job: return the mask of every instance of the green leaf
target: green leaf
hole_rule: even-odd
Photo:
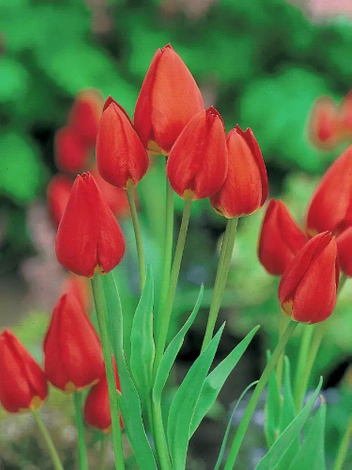
[[[321,389],[323,379],[321,377],[318,385],[313,395],[309,401],[301,411],[279,437],[256,467],[255,470],[271,470],[275,469],[283,457],[294,440],[296,439],[297,435],[301,430],[305,424],[308,418],[314,403]]]
[[[169,447],[174,469],[180,470],[185,468],[191,422],[198,401],[208,372],[215,355],[225,324],[223,324],[208,346],[192,365],[176,393],[169,411],[167,432]]]
[[[135,454],[140,470],[157,470],[156,462],[146,434],[143,422],[141,405],[138,393],[128,368],[124,352],[123,329],[123,318],[121,305],[117,289],[114,278],[111,272],[102,277],[102,280],[105,292],[109,311],[109,320],[111,323],[111,329],[114,333],[116,339],[112,342],[114,353],[116,359],[122,394],[119,399],[119,403],[128,437]],[[112,306],[114,309],[110,310]]]
[[[301,447],[294,460],[291,465],[286,467],[290,470],[326,470],[324,447],[325,449],[325,433],[326,411],[326,404],[323,402],[319,408],[315,415],[307,425],[307,431]]]
[[[241,401],[250,388],[257,384],[259,381],[258,379],[247,386],[238,399],[229,419],[222,443],[217,461],[214,470],[219,470],[223,459],[227,443],[228,438],[232,424],[233,419],[237,409]]]
[[[246,350],[253,337],[260,327],[257,326],[244,338],[222,362],[207,376],[197,404],[191,425],[190,436],[191,437],[198,427],[204,417],[215,401],[219,393],[230,373],[231,373]]]
[[[153,334],[153,315],[154,293],[154,284],[151,266],[147,265],[146,280],[144,288],[133,319],[131,334],[131,349],[130,366],[133,377],[143,403],[150,393],[152,386],[152,380],[153,366],[155,354],[155,348]]]
[[[161,399],[162,392],[167,380],[177,355],[182,346],[186,334],[193,323],[198,312],[202,301],[204,289],[203,285],[202,285],[194,308],[189,317],[183,326],[171,341],[164,354],[160,365],[157,374],[153,390],[153,400],[158,403]]]
[[[280,393],[277,380],[276,371],[275,369],[270,376],[268,383],[267,392],[267,396],[265,408],[265,433],[268,446],[269,448],[275,441],[278,433],[281,411],[281,400]],[[271,355],[269,351],[267,353],[267,361],[269,361]]]

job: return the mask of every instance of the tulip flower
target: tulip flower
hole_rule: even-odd
[[[220,190],[210,199],[213,207],[216,212],[229,219],[252,214],[262,207],[268,196],[268,183],[266,169],[259,146],[251,130],[242,131],[240,127],[238,125],[227,134],[228,167],[228,171],[226,179]]]
[[[204,105],[200,91],[192,75],[178,54],[173,49],[169,43],[162,50],[158,49],[153,59],[143,82],[136,105],[134,117],[135,127],[145,147],[151,151],[167,155],[183,129],[193,116],[204,109]]]
[[[44,351],[44,367],[49,381],[56,387],[65,392],[71,392],[82,389],[99,381],[105,372],[102,349],[99,338],[92,324],[77,298],[71,294],[64,294],[58,301],[54,309],[49,327],[46,334],[43,347]]]
[[[34,359],[22,344],[11,331],[5,329],[0,336],[0,401],[5,410],[11,413],[15,413],[23,411],[34,411],[40,407],[48,394],[47,380],[43,371]]]
[[[98,91],[93,89],[85,90],[77,94],[75,101],[69,114],[68,120],[69,126],[73,128],[76,133],[87,146],[94,146],[98,130],[99,121],[101,116],[103,102],[102,97]]]
[[[335,238],[328,232],[324,232],[309,240],[287,267],[281,279],[278,295],[283,312],[293,320],[304,323],[311,324],[317,323],[325,320],[330,316],[335,306],[337,290],[339,279],[339,266],[337,260],[337,247]]]
[[[67,203],[69,199],[73,182],[67,175],[59,174],[53,177],[47,188],[47,196],[48,206],[49,212],[54,223],[57,229],[60,222],[66,207]]]
[[[288,210],[283,202],[271,199],[268,204],[262,225],[258,249],[259,260],[269,274],[276,275],[282,275],[290,262],[292,261],[298,252],[306,244],[306,239],[303,233],[292,218]]]
[[[309,134],[311,139],[318,147],[325,148],[332,148],[336,146],[341,138],[341,125],[340,118],[337,107],[332,98],[328,97],[321,97],[316,102],[313,109],[310,120]]]
[[[340,234],[336,238],[338,253],[340,268],[348,277],[352,277],[352,227],[349,227]]]
[[[110,97],[105,103],[103,113],[100,121],[97,139],[96,152],[97,167],[100,174],[107,182],[119,188],[126,189],[128,185],[136,186],[137,184],[147,171],[149,162],[148,156],[141,141],[125,111],[120,105]]]
[[[76,274],[90,278],[94,277],[94,272],[105,273],[111,271],[123,258],[125,247],[124,237],[118,223],[103,197],[92,175],[88,172],[77,176],[72,188],[70,198],[58,229],[56,240],[56,253],[58,261],[67,269]]]
[[[352,182],[351,178],[352,170],[352,146],[349,146],[331,166],[325,174],[313,195],[308,210],[306,224],[307,233],[311,236],[324,231],[329,231],[336,235],[350,225],[352,225],[352,213],[351,209],[352,199]]]
[[[200,112],[194,116],[184,129],[173,146],[168,159],[166,169],[168,178],[172,187],[177,194],[184,199],[190,199],[195,200],[209,197],[215,194],[220,189],[224,182],[227,175],[228,165],[225,130],[221,116],[217,110],[211,107],[208,110]]]
[[[105,433],[111,433],[111,418],[107,379],[105,374],[96,385],[92,387],[87,396],[84,408],[84,418],[87,424]],[[115,360],[113,357],[113,364],[115,373],[116,391],[121,392],[120,384]],[[120,416],[120,423],[122,429],[123,427],[123,422]]]
[[[55,143],[56,162],[59,169],[68,173],[75,174],[83,169],[86,165],[89,158],[89,148],[72,127],[65,127],[56,132]]]

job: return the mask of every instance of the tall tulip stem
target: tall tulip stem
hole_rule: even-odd
[[[38,411],[37,410],[32,412],[32,414],[41,433],[46,444],[53,464],[53,468],[56,470],[64,470],[63,466],[51,437]]]
[[[343,437],[338,450],[336,459],[334,465],[333,470],[342,470],[345,461],[349,446],[349,443],[352,438],[352,417],[350,417]]]
[[[284,350],[287,343],[298,324],[298,323],[290,321],[284,333],[280,339],[263,372],[255,388],[242,418],[231,447],[224,470],[230,470],[234,468],[237,455],[243,440],[252,416],[254,412],[260,397],[269,379],[271,374],[275,367],[280,356]]]
[[[105,296],[103,289],[101,276],[99,274],[95,274],[92,280],[92,288],[99,328],[102,345],[104,359],[108,386],[108,392],[110,405],[112,426],[112,436],[115,459],[115,466],[116,470],[125,470],[122,442],[122,434],[120,426],[115,377],[113,366],[111,346],[107,324],[108,318]]]
[[[79,462],[79,466],[80,470],[88,470],[87,453],[85,438],[84,424],[82,408],[83,408],[82,399],[82,393],[75,391],[73,394],[75,410],[75,416],[78,435],[78,444]]]
[[[208,318],[205,335],[203,340],[202,351],[206,348],[211,341],[218,316],[221,304],[227,281],[234,246],[237,229],[238,217],[227,221],[226,228],[221,247],[220,256],[215,282]]]
[[[299,411],[302,401],[302,394],[305,395],[305,387],[303,383],[303,375],[305,371],[308,358],[310,357],[310,349],[315,325],[303,325],[303,324],[299,327],[303,329],[299,351],[299,352],[294,385],[294,392],[296,411]]]

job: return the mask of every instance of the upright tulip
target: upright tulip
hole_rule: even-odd
[[[77,176],[72,188],[70,198],[58,229],[56,240],[56,253],[58,261],[67,269],[72,272],[89,278],[93,277],[95,271],[102,273],[111,271],[123,258],[125,247],[123,235],[119,225],[103,197],[93,177],[89,172]]]
[[[77,95],[74,103],[69,114],[68,123],[88,146],[94,146],[95,144],[102,107],[103,102],[102,97],[98,91],[94,89],[80,91]]]
[[[55,143],[56,162],[59,169],[70,174],[75,174],[83,169],[86,165],[89,158],[89,148],[72,127],[65,127],[56,132]]]
[[[240,127],[237,126],[229,132],[227,137],[228,165],[228,171],[226,179],[220,190],[210,199],[213,207],[216,212],[229,219],[252,214],[262,207],[268,196],[268,183],[266,169],[259,146],[251,130],[242,131]]]
[[[323,177],[312,197],[308,210],[306,224],[307,233],[311,236],[324,231],[329,231],[336,235],[352,224],[352,146],[349,146],[331,166]]]
[[[293,320],[304,323],[311,324],[317,323],[326,320],[331,314],[335,306],[336,300],[337,289],[339,281],[339,268],[337,258],[337,248],[335,238],[328,232],[322,232],[307,242],[307,243],[298,253],[285,270],[280,282],[278,295],[283,312]]]
[[[175,143],[170,153],[167,163],[166,169],[168,178],[173,189],[182,198],[195,200],[209,197],[213,195],[220,189],[224,182],[227,174],[228,166],[228,161],[225,130],[221,116],[217,110],[211,107],[208,110],[200,112],[194,116],[184,129]]]
[[[341,137],[341,131],[340,118],[337,107],[333,99],[329,97],[322,97],[317,100],[311,114],[309,132],[311,140],[319,147],[324,148],[331,148],[337,145]]]
[[[142,85],[135,109],[134,120],[135,127],[145,147],[152,151],[167,154],[183,129],[193,116],[204,109],[204,105],[200,91],[192,75],[178,54],[173,49],[169,43],[164,48],[157,50]]]
[[[73,182],[69,177],[63,174],[58,174],[52,178],[47,188],[47,196],[48,208],[52,219],[57,229],[60,222],[66,207],[67,203],[69,199]]]
[[[11,413],[26,411],[34,411],[40,407],[48,394],[47,380],[44,373],[35,360],[11,331],[5,329],[0,336],[0,401],[5,410]]]
[[[66,392],[71,392],[82,389],[99,381],[105,371],[102,350],[99,338],[93,326],[76,297],[72,294],[64,294],[59,300],[54,309],[49,327],[46,334],[43,347],[45,360],[44,367],[49,381],[56,387]]]
[[[125,188],[129,185],[135,186],[145,174],[148,168],[149,161],[148,156],[141,141],[125,111],[120,105],[110,97],[105,104],[102,116],[100,121],[97,139],[96,155],[98,170],[102,177],[109,183],[119,188]]]
[[[285,205],[282,201],[278,201],[271,199],[269,203],[263,220],[259,242],[258,251],[259,260],[266,270],[273,275],[282,275],[290,262],[292,261],[300,249],[305,245],[306,241],[305,236],[293,219]]]

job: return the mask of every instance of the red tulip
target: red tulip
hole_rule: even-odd
[[[22,344],[11,331],[5,329],[0,336],[0,401],[5,410],[11,413],[26,411],[34,411],[40,407],[48,394],[47,380],[43,371],[34,359]]]
[[[338,253],[340,268],[348,277],[352,277],[352,227],[349,227],[340,234],[336,238]]]
[[[143,82],[136,105],[134,117],[135,127],[145,147],[154,152],[168,154],[171,148],[183,129],[193,116],[204,109],[204,105],[200,91],[192,75],[178,54],[173,49],[169,43],[162,50],[158,49],[153,59]]]
[[[278,295],[283,312],[293,320],[304,323],[311,324],[317,323],[325,320],[330,316],[335,306],[337,290],[339,279],[339,268],[337,260],[337,248],[335,239],[328,231],[317,235],[306,243],[286,269],[281,279]]]
[[[171,185],[175,192],[181,197],[185,199],[200,199],[209,197],[215,194],[220,189],[224,182],[227,174],[228,166],[228,162],[226,144],[226,137],[223,122],[221,116],[217,110],[212,107],[207,110],[201,112],[194,116],[184,129],[175,143],[170,153],[167,163],[166,171]]]
[[[336,146],[341,138],[341,125],[337,107],[333,99],[329,97],[321,97],[316,102],[313,109],[310,120],[310,126],[309,131],[311,140],[319,147],[324,148],[331,148]]]
[[[49,381],[56,387],[66,392],[71,392],[82,389],[97,382],[104,375],[104,364],[102,350],[99,338],[93,326],[76,297],[71,294],[64,294],[59,300],[54,309],[49,327],[46,334],[43,347],[45,356],[44,367]]]
[[[229,132],[227,138],[228,162],[228,171],[226,179],[220,190],[215,195],[211,197],[211,203],[216,212],[227,218],[234,218],[252,214],[262,207],[268,196],[268,183],[266,169],[259,146],[250,128],[243,132],[239,126],[237,126]]]
[[[107,379],[106,380],[106,373],[97,384],[93,386],[87,396],[84,408],[84,417],[87,424],[100,430],[105,433],[111,433],[111,418]],[[117,391],[121,392],[120,384],[115,360],[113,357],[113,362],[115,374],[116,388]],[[122,429],[123,427],[123,422],[120,416],[120,423]]]
[[[55,143],[56,162],[59,169],[68,173],[75,174],[85,168],[90,154],[89,148],[72,127],[65,127],[56,132]]]
[[[268,204],[262,225],[258,249],[258,254],[260,262],[269,273],[273,275],[282,275],[288,265],[294,258],[298,252],[306,244],[306,239],[303,233],[292,218],[288,210],[283,202],[271,199]]]
[[[148,156],[141,141],[125,111],[119,104],[110,97],[106,102],[104,106],[104,110],[100,122],[97,140],[96,155],[98,171],[105,180],[114,186],[125,189],[129,185],[136,186],[137,184],[147,171],[149,162]]]
[[[105,273],[113,269],[123,258],[125,247],[124,238],[120,227],[114,216],[103,197],[93,177],[88,172],[77,176],[72,188],[70,198],[58,229],[56,240],[56,253],[58,261],[67,269],[76,274],[90,278],[94,276],[94,272]]]
[[[53,177],[47,188],[47,198],[49,211],[54,224],[57,228],[60,222],[66,207],[67,203],[69,199],[73,182],[67,175],[59,174]]]
[[[336,235],[352,224],[352,181],[351,177],[352,173],[352,145],[345,150],[324,175],[312,198],[308,209],[306,225],[308,234],[312,236],[320,232],[329,231]]]
[[[76,133],[87,146],[94,146],[98,130],[99,121],[101,116],[103,101],[101,94],[96,89],[90,89],[79,92],[77,95],[74,103],[69,114],[68,121],[69,125],[74,129]]]

